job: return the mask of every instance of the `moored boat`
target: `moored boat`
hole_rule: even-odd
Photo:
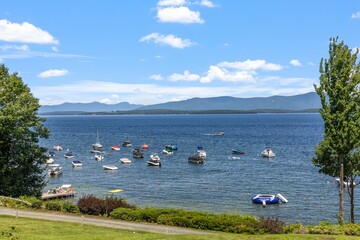
[[[73,160],[72,162],[72,166],[75,167],[81,167],[82,166],[82,162],[78,160]]]
[[[117,167],[113,165],[103,165],[104,170],[118,170],[118,167]]]
[[[197,149],[197,155],[202,158],[206,158],[207,154],[205,150],[204,150],[202,146],[198,146]]]
[[[62,167],[51,167],[48,171],[48,175],[51,176],[57,176],[61,174],[62,174],[62,169],[63,171]]]
[[[144,154],[143,151],[142,151],[138,148],[136,148],[132,150],[133,157],[136,158],[144,158]]]
[[[123,157],[125,158],[121,158],[120,161],[122,163],[126,164],[131,163],[131,160],[129,158]]]
[[[199,155],[200,154],[196,154],[194,155],[189,157],[188,160],[189,163],[202,164],[204,163],[204,158]]]
[[[53,149],[57,151],[62,151],[63,149],[60,145],[56,145],[52,147],[54,148]]]
[[[165,146],[165,149],[162,150],[162,153],[168,155],[170,155],[174,153],[173,148],[169,145]]]
[[[347,177],[342,178],[344,179],[343,182],[344,187],[348,187],[351,186],[351,180]],[[335,178],[335,179],[338,183],[340,186],[340,178]],[[356,185],[355,180],[353,183],[353,187],[354,186]]]
[[[272,151],[271,147],[266,147],[261,153],[262,156],[268,158],[273,158],[275,157],[275,153]]]
[[[122,144],[123,147],[131,147],[132,145],[130,141],[123,141]]]
[[[232,153],[235,154],[245,154],[245,151],[240,149],[232,149]]]
[[[144,143],[142,146],[142,149],[149,149],[149,145]]]
[[[50,157],[50,159],[49,157],[46,161],[47,164],[52,164],[54,161],[54,159]]]
[[[116,145],[114,145],[110,148],[115,151],[120,151],[120,146]]]
[[[150,155],[150,160],[148,161],[147,162],[148,165],[153,166],[161,166],[160,157],[155,153],[154,153]]]
[[[64,156],[65,158],[70,159],[75,157],[73,153],[70,151],[68,151]]]
[[[104,160],[104,156],[100,153],[95,153],[95,160],[98,161],[103,161]]]

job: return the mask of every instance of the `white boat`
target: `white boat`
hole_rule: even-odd
[[[54,161],[54,159],[50,157],[50,159],[49,157],[46,161],[47,164],[52,164]]]
[[[272,151],[271,147],[266,147],[261,153],[262,156],[265,157],[269,158],[273,158],[275,157],[275,153]]]
[[[63,149],[60,145],[56,145],[52,148],[57,151],[62,151]]]
[[[103,165],[104,170],[118,170],[118,167],[117,167],[113,165]]]
[[[240,160],[240,157],[230,156],[229,155],[229,159],[232,160]]]
[[[103,161],[104,160],[104,156],[100,153],[95,153],[95,160],[98,161]]]
[[[154,153],[150,155],[150,160],[148,161],[147,162],[148,165],[153,166],[161,166],[160,157],[156,154]]]
[[[72,162],[72,166],[75,167],[81,167],[82,166],[82,162],[78,160],[73,160]]]
[[[206,158],[207,155],[205,150],[204,150],[202,146],[198,146],[197,149],[197,155],[202,158]]]
[[[126,164],[131,163],[131,160],[129,158],[123,157],[125,158],[121,158],[120,161],[122,163]]]
[[[48,167],[52,168],[53,167],[60,167],[60,164],[48,164]]]
[[[195,154],[194,156],[190,156],[188,159],[188,161],[189,163],[202,164],[204,163],[204,158],[199,155],[200,154]]]
[[[48,170],[48,175],[51,176],[57,176],[61,174],[62,174],[62,169],[63,171],[62,167],[53,167]]]
[[[171,146],[169,145],[164,147],[166,148],[162,150],[162,153],[168,155],[172,155],[174,152]]]
[[[344,177],[343,183],[344,187],[348,187],[351,186],[351,180],[346,177]],[[338,183],[340,186],[340,178],[335,178],[335,179]],[[353,181],[353,185],[356,185],[355,181],[354,183]]]
[[[97,134],[96,141],[93,145],[92,143],[92,149],[98,151],[102,151],[102,145],[99,140],[99,133],[97,130]]]
[[[75,157],[73,153],[70,151],[68,151],[64,156],[65,158],[70,159]]]
[[[122,146],[125,147],[131,147],[132,145],[130,141],[124,141],[123,143],[122,141]]]

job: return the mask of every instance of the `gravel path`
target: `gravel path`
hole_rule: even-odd
[[[211,234],[211,233],[184,228],[174,227],[161,225],[142,223],[137,223],[115,220],[104,219],[96,217],[90,216],[77,216],[57,213],[57,212],[52,213],[48,213],[32,211],[27,211],[9,208],[0,207],[0,215],[7,215],[19,217],[23,217],[39,219],[55,221],[70,222],[92,225],[109,227],[112,228],[124,229],[138,231],[150,232],[168,234]]]

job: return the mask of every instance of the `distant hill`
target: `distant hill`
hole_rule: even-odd
[[[57,114],[72,114],[91,113],[122,112],[126,111],[137,112],[160,110],[161,112],[172,111],[212,111],[216,110],[227,111],[248,111],[261,110],[261,112],[271,111],[278,112],[281,110],[297,111],[321,108],[320,97],[314,92],[304,94],[291,96],[254,97],[256,98],[238,98],[226,96],[222,97],[202,98],[194,98],[182,101],[162,103],[163,104],[146,105],[148,106],[130,104],[126,102],[115,104],[105,104],[97,102],[87,103],[65,103],[58,105],[49,106],[49,105],[42,106],[39,111],[40,114],[48,113]]]
[[[261,109],[263,110],[268,109],[291,110],[317,109],[321,107],[320,99],[318,95],[314,92],[292,96],[278,96],[266,97],[244,98],[239,98],[224,96],[225,97],[202,98],[194,98],[182,101],[174,102],[170,102],[159,104],[144,106],[138,109],[139,110],[165,109],[174,110],[189,110],[193,111],[204,110],[254,110]]]
[[[90,103],[65,103],[58,105],[45,105],[40,107],[39,112],[41,114],[45,113],[60,112],[68,112],[66,113],[73,112],[102,112],[123,111],[127,111],[134,110],[138,108],[144,106],[142,105],[129,104],[128,102],[124,102],[116,104],[106,104],[98,102],[92,102]]]

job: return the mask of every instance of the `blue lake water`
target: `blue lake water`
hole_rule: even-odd
[[[94,194],[100,196],[110,195],[109,189],[124,189],[116,195],[123,197],[131,203],[141,207],[149,206],[179,208],[220,213],[224,212],[276,217],[289,223],[300,222],[304,224],[315,224],[321,221],[328,221],[336,223],[338,210],[338,186],[333,178],[319,173],[317,168],[311,163],[315,146],[322,140],[323,122],[319,114],[236,114],[232,115],[136,115],[114,116],[46,116],[47,120],[45,124],[52,132],[51,137],[41,141],[41,145],[50,148],[59,143],[65,150],[69,148],[84,165],[80,168],[73,168],[70,160],[63,158],[65,151],[56,152],[55,163],[60,163],[64,170],[62,176],[48,179],[48,185],[46,189],[64,184],[71,183],[80,197],[86,194]],[[288,204],[269,205],[264,208],[251,202],[251,197],[259,193],[268,194],[280,193],[288,199]],[[131,147],[123,147],[117,152],[110,149],[115,144],[120,144],[127,139],[137,148],[146,142],[151,148],[145,150],[145,159],[132,159]],[[99,133],[100,141],[107,153],[103,162],[95,161],[94,154],[90,153],[91,145],[96,142],[97,130]],[[200,145],[207,151],[207,157],[203,165],[189,164],[187,158],[195,153],[195,148]],[[146,162],[153,151],[161,156],[162,168],[147,166]],[[179,148],[174,155],[168,156],[160,154],[164,146],[175,142]],[[239,160],[229,160],[232,148],[240,148],[247,152]],[[271,160],[261,157],[260,153],[267,146],[271,146],[277,157]],[[113,164],[120,168],[116,171],[106,171],[101,167],[106,164]],[[132,160],[132,164],[126,165],[119,163],[120,157],[127,157]],[[213,136],[214,131],[225,131],[224,136]],[[346,217],[349,218],[348,204],[346,204]],[[359,218],[358,211],[355,217]]]

